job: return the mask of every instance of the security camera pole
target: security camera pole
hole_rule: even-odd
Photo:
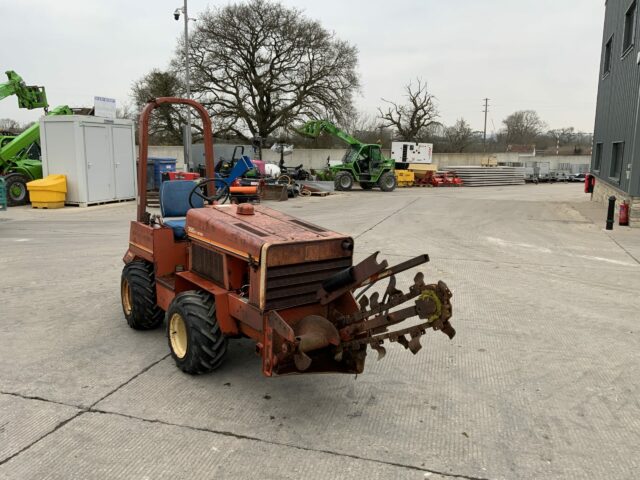
[[[184,0],[183,8],[176,8],[174,15],[175,20],[178,21],[180,17],[180,12],[182,12],[184,19],[184,51],[185,71],[186,93],[186,98],[191,99],[190,81],[189,62],[189,44],[188,21],[196,19],[190,19],[188,15],[187,0]],[[191,166],[190,158],[191,136],[191,115],[190,108],[187,108],[187,123],[185,128],[183,137],[184,149],[184,161],[188,170]]]

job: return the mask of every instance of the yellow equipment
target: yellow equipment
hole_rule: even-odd
[[[33,208],[44,208],[51,209],[64,207],[67,189],[66,180],[66,175],[54,174],[56,175],[49,175],[45,178],[28,182],[27,187],[29,191],[31,202]]]
[[[414,185],[415,177],[413,171],[409,170],[397,170],[397,168],[394,172],[396,178],[396,182],[398,187],[410,187]]]

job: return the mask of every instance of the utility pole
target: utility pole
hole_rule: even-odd
[[[174,12],[174,17],[176,21],[179,20],[180,12],[182,12],[184,19],[184,54],[185,72],[186,94],[186,99],[191,99],[190,81],[189,62],[189,39],[188,26],[189,20],[195,20],[188,17],[188,11],[187,0],[184,0],[183,7],[181,8],[177,8]],[[183,135],[184,153],[184,162],[188,169],[192,166],[190,165],[191,141],[191,110],[189,106],[187,109],[187,120]]]
[[[484,120],[483,141],[483,151],[486,152],[486,136],[487,124],[488,104],[489,98],[485,98],[484,101]]]

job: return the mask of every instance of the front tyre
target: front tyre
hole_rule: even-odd
[[[345,171],[341,171],[336,174],[334,182],[335,189],[339,191],[348,191],[352,188],[354,181],[353,177],[350,172]]]
[[[381,190],[385,192],[389,192],[393,191],[396,187],[396,179],[394,173],[389,170],[381,175],[378,181],[378,185]]]
[[[227,340],[218,325],[214,298],[210,294],[199,291],[187,291],[176,296],[172,302],[166,314],[168,342],[171,354],[178,368],[184,372],[192,375],[207,373],[218,368],[222,362],[227,349]]]
[[[151,263],[139,260],[128,263],[123,269],[121,279],[121,299],[123,311],[128,324],[132,328],[138,330],[148,330],[156,328],[162,323],[163,317],[163,312],[157,304],[155,278],[153,266]]]
[[[14,206],[18,206],[27,205],[29,202],[29,193],[26,185],[29,180],[25,175],[14,173],[6,176],[5,179],[7,201],[7,205],[11,207]]]

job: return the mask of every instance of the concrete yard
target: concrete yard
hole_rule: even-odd
[[[180,372],[169,357],[165,329],[149,332],[131,331],[123,318],[119,295],[120,275],[134,203],[45,211],[17,207],[0,213],[0,299],[0,479],[223,479],[227,478],[396,479],[574,479],[640,479],[640,230],[618,227],[612,232],[604,232],[604,207],[589,202],[579,183],[473,189],[404,189],[391,193],[355,191],[323,198],[302,198],[269,205],[355,237],[358,259],[377,250],[394,264],[420,253],[429,253],[432,261],[423,268],[428,282],[443,279],[453,291],[455,339],[430,331],[416,357],[395,343],[379,363],[373,351],[361,376],[316,375],[264,378],[251,341],[232,341],[223,367],[212,374],[193,378]],[[407,272],[398,279],[405,290],[416,272]]]

